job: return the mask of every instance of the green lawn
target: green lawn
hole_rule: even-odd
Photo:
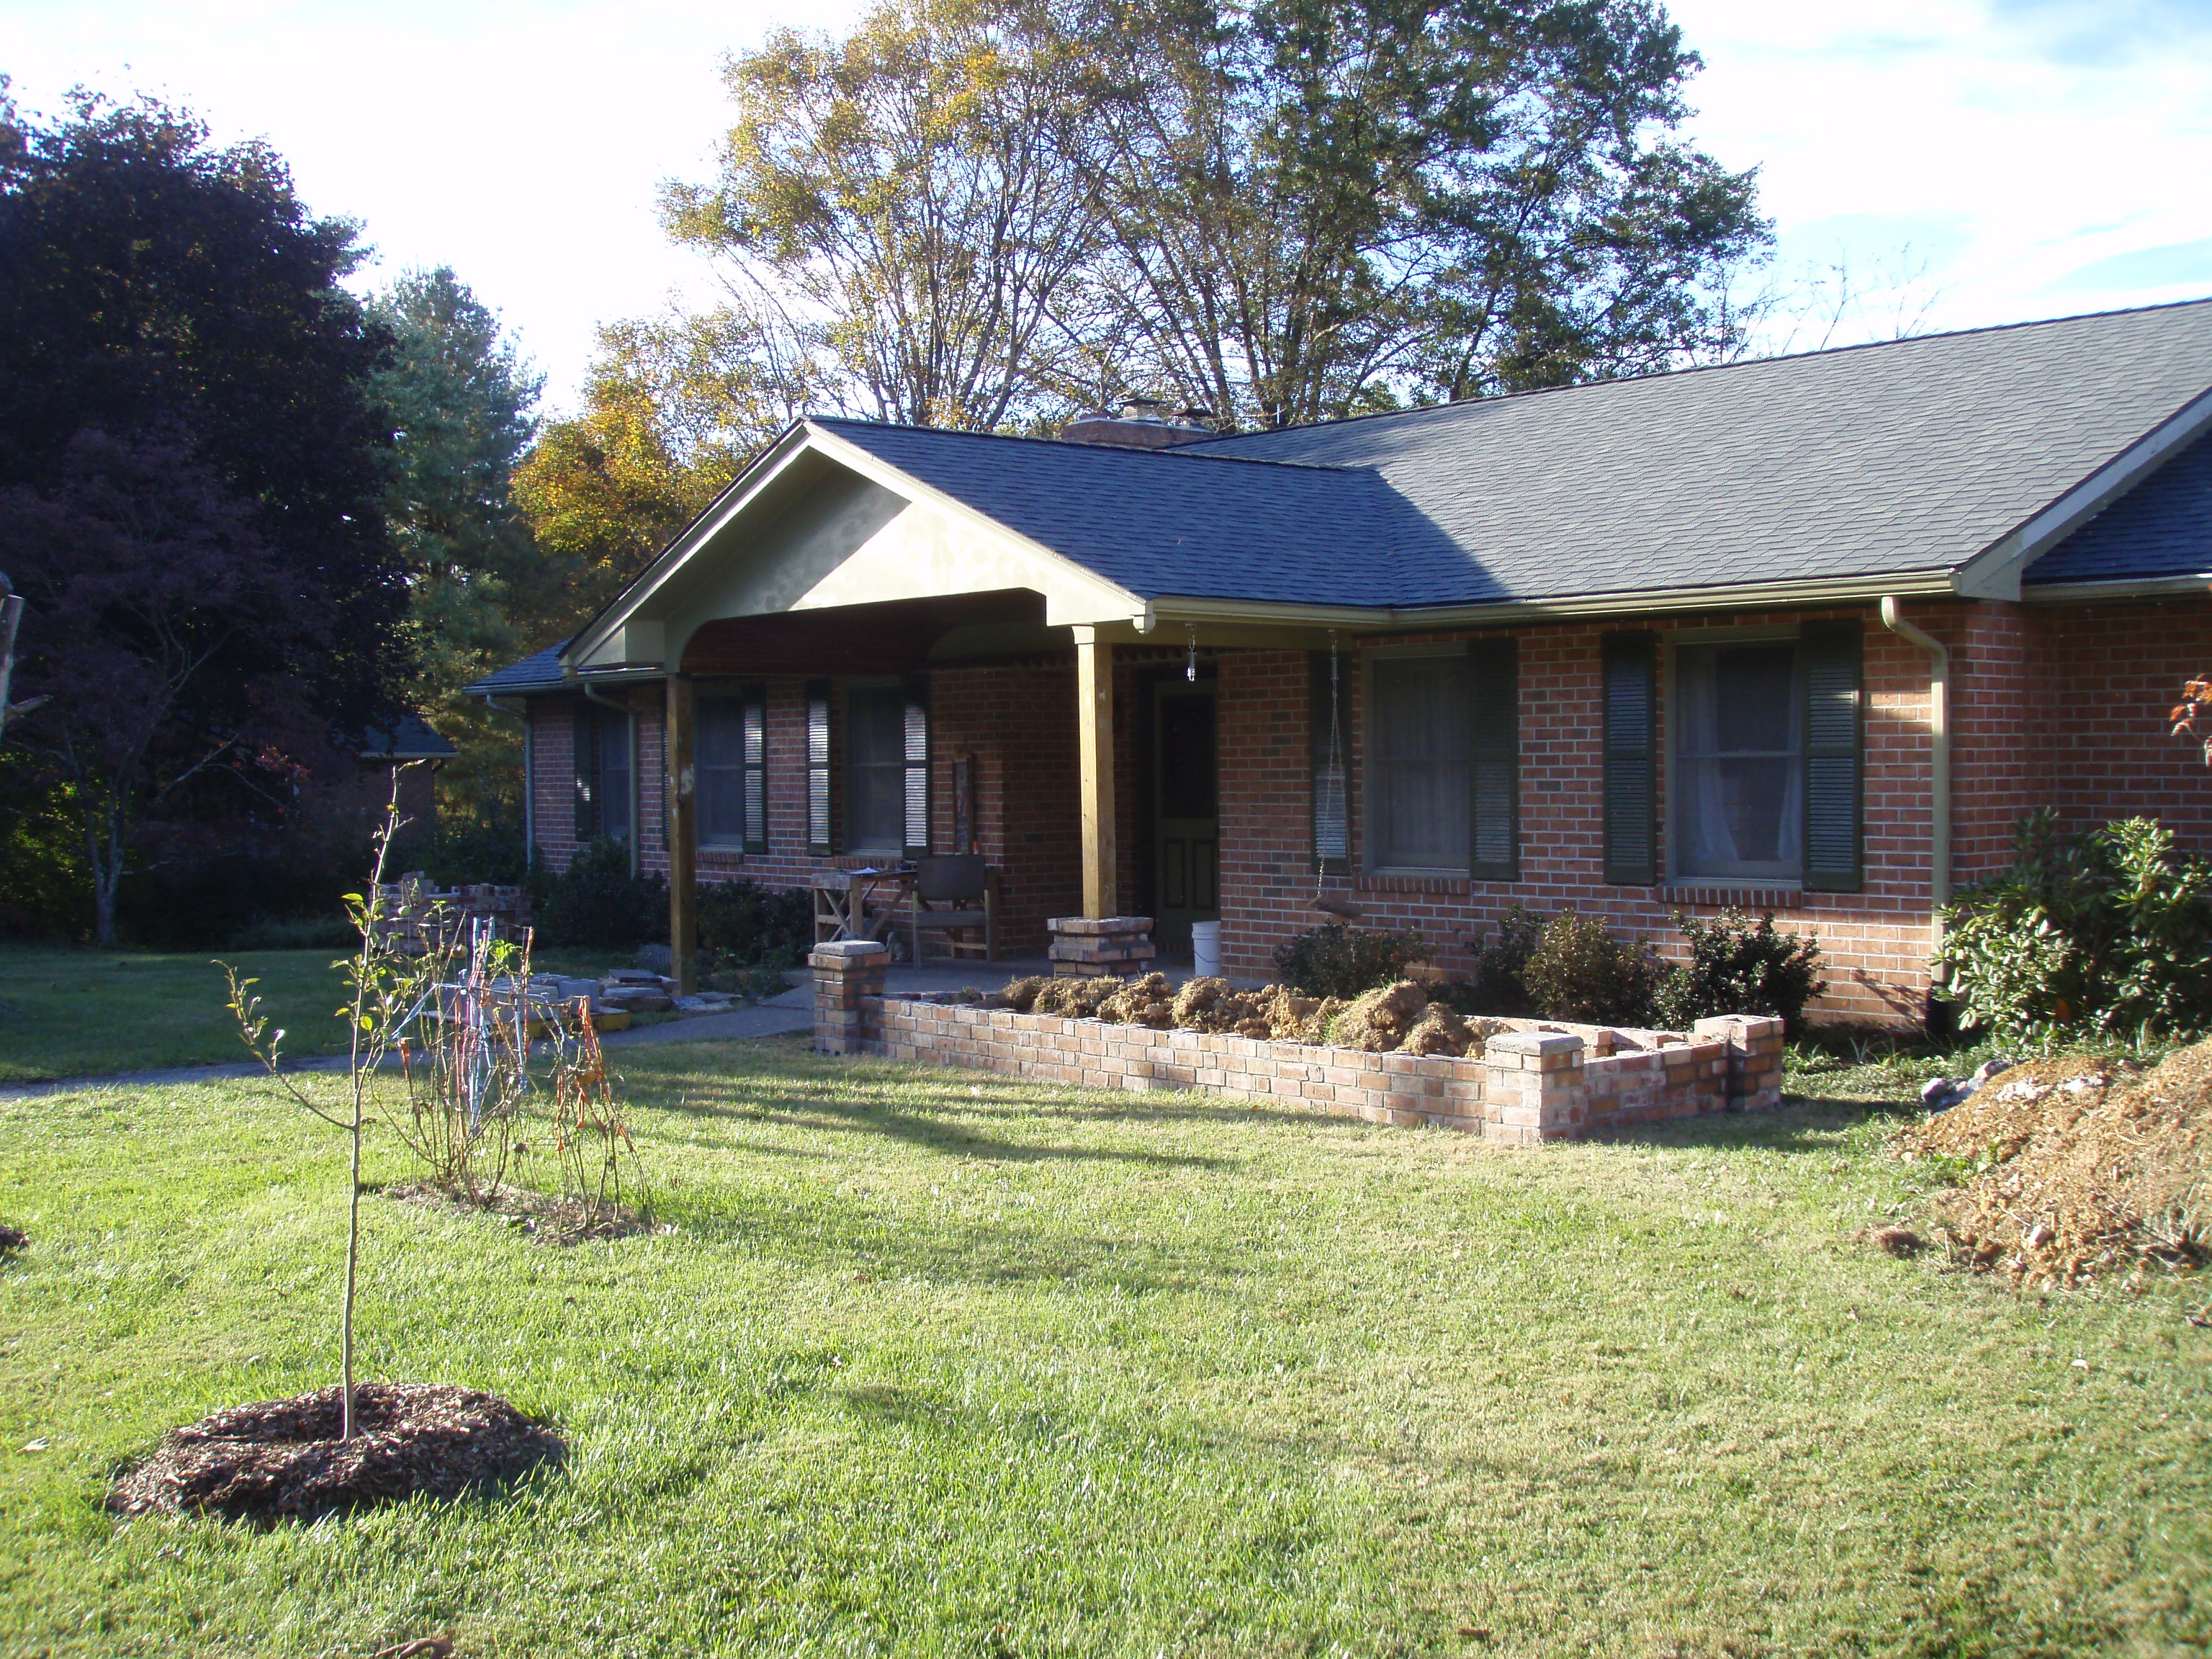
[[[270,1531],[104,1515],[106,1477],[173,1422],[328,1381],[343,1188],[338,1139],[242,1085],[140,1089],[0,1104],[0,1213],[34,1237],[0,1273],[0,1652],[356,1655],[450,1625],[464,1654],[2025,1654],[2195,1651],[2212,1637],[2212,1332],[2190,1322],[2205,1287],[2019,1299],[1931,1260],[1892,1261],[1844,1236],[1917,1201],[1911,1172],[1878,1151],[1891,1121],[1830,1103],[1693,1123],[1634,1140],[1529,1151],[1164,1096],[1130,1097],[809,1056],[794,1042],[672,1045],[622,1055],[667,1233],[565,1249],[534,1244],[485,1219],[371,1200],[361,1321],[369,1374],[486,1386],[558,1422],[573,1455],[512,1494]]]
[[[333,1014],[345,996],[343,975],[331,964],[344,954],[337,950],[173,953],[0,945],[0,1085],[248,1060],[226,1005],[228,992],[217,957],[260,981],[256,988],[274,1023],[288,1030],[283,1050],[296,1058],[339,1052],[346,1047],[345,1024]],[[599,951],[541,954],[540,964],[568,973],[592,973],[617,958]]]

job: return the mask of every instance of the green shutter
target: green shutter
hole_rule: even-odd
[[[574,710],[572,751],[575,836],[580,844],[592,839],[598,830],[594,796],[597,782],[597,727],[591,705],[584,702]]]
[[[925,857],[930,850],[929,724],[927,678],[915,675],[904,682],[904,855],[908,858]]]
[[[1604,743],[1604,880],[1612,885],[1649,885],[1656,883],[1656,642],[1650,635],[1606,635],[1601,651]]]
[[[1347,711],[1351,661],[1337,653],[1310,653],[1310,775],[1311,781],[1312,854],[1316,870],[1324,874],[1346,874],[1350,870],[1348,803],[1349,737]]]
[[[1518,879],[1517,790],[1518,775],[1518,678],[1517,640],[1509,639],[1473,641],[1468,651],[1469,872],[1472,878],[1507,881]]]
[[[1863,634],[1858,621],[1807,624],[1802,633],[1805,697],[1804,885],[1808,890],[1857,891],[1863,887],[1863,726],[1862,684]]]
[[[740,833],[743,849],[749,854],[765,854],[769,849],[767,801],[767,688],[762,684],[750,684],[742,689],[740,702],[741,822]]]
[[[807,844],[810,855],[828,856],[835,852],[831,792],[831,685],[828,680],[808,681],[805,688],[806,720]]]

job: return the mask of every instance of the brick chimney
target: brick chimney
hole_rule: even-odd
[[[1211,419],[1210,411],[1187,408],[1169,417],[1165,404],[1156,399],[1133,398],[1123,400],[1117,412],[1101,410],[1088,411],[1066,424],[1060,435],[1062,441],[1086,444],[1155,449],[1174,447],[1214,435],[1205,422]]]

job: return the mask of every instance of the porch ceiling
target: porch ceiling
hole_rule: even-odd
[[[1067,630],[1046,628],[1046,596],[1030,590],[1010,589],[716,619],[702,623],[691,635],[683,656],[683,670],[696,677],[721,678],[766,674],[843,675],[910,673],[948,659],[969,659],[1068,646]]]

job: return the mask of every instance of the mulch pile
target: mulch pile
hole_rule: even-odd
[[[2176,1051],[2149,1071],[2132,1062],[2078,1057],[2034,1060],[1999,1073],[1960,1106],[1937,1115],[1900,1137],[1901,1155],[1943,1154],[1978,1166],[1967,1183],[1937,1200],[1933,1218],[1968,1264],[2020,1285],[2073,1286],[2120,1270],[2198,1266],[2212,1253],[2212,1042]]]
[[[266,1524],[286,1517],[303,1520],[422,1494],[447,1498],[514,1480],[538,1463],[560,1459],[563,1444],[551,1431],[490,1393],[441,1384],[363,1382],[355,1386],[356,1435],[341,1442],[342,1389],[336,1385],[301,1396],[234,1407],[167,1433],[151,1456],[116,1480],[106,1506],[118,1514],[198,1513]]]
[[[1352,1001],[1305,997],[1279,985],[1239,993],[1218,977],[1194,978],[1177,989],[1155,972],[1127,983],[1110,978],[1022,978],[1010,983],[1005,992],[1007,1005],[1018,1012],[1095,1018],[1163,1030],[1173,1028],[1382,1052],[1480,1056],[1488,1037],[1509,1028],[1500,1020],[1465,1020],[1442,1002],[1431,1002],[1421,984],[1408,981],[1373,990]]]

